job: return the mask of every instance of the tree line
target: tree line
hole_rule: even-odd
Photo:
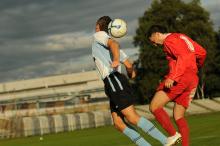
[[[169,32],[178,32],[183,33],[187,35],[200,44],[207,50],[207,56],[205,64],[202,70],[199,70],[199,74],[200,80],[197,90],[195,98],[211,98],[215,97],[220,96],[220,28],[217,32],[213,26],[213,22],[211,21],[209,12],[202,7],[200,0],[193,0],[187,3],[180,0],[154,0],[151,5],[144,13],[144,15],[139,18],[139,26],[136,31],[136,35],[134,37],[134,45],[139,47],[140,49],[139,59],[135,63],[137,71],[137,76],[135,80],[135,88],[136,94],[140,97],[139,102],[149,102],[154,93],[157,86],[167,72],[168,68],[167,62],[161,48],[156,47],[151,44],[146,37],[146,33],[151,25],[155,24],[159,24],[164,26],[168,28]]]

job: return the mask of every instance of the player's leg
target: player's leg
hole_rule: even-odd
[[[186,110],[192,100],[194,96],[196,91],[196,87],[198,82],[197,77],[191,85],[191,86],[189,90],[187,90],[183,93],[182,93],[180,97],[175,100],[174,113],[174,118],[178,127],[180,134],[181,132],[182,138],[182,145],[185,146],[189,146],[189,127],[187,122],[185,118],[184,117]]]
[[[133,105],[129,105],[131,106],[124,108],[126,109],[121,110],[121,112],[125,117],[131,124],[136,125],[142,129],[142,130],[150,135],[154,138],[161,142],[162,144],[166,144],[167,140],[167,137],[163,134],[154,126],[152,122],[143,117],[140,117],[135,110]]]
[[[129,122],[135,125],[137,125],[143,129],[155,138],[161,141],[161,143],[165,143],[163,142],[166,141],[166,137],[158,130],[155,128],[151,122],[144,118],[139,116],[134,109],[133,102],[134,104],[134,96],[133,91],[130,85],[128,80],[124,75],[117,73],[115,73],[113,78],[112,79],[113,84],[115,87],[117,91],[111,99],[112,99],[112,108],[116,109],[116,110],[121,112]]]
[[[113,112],[111,113],[113,120],[113,121],[115,128],[124,134],[132,140],[136,145],[141,146],[151,146],[142,136],[133,129],[129,128],[124,122],[122,119],[122,117],[115,112]]]
[[[188,124],[185,118],[184,117],[184,116],[186,109],[184,106],[177,103],[175,103],[174,110],[174,118],[178,127],[180,133],[182,137],[182,146],[189,146],[189,129]]]
[[[164,91],[160,90],[161,91],[157,91],[152,100],[150,104],[150,110],[154,115],[157,120],[161,125],[168,133],[170,136],[174,136],[176,133],[176,131],[173,125],[169,116],[165,110],[163,109],[164,105],[166,105],[170,100],[170,99]]]

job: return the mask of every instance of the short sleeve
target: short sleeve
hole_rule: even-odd
[[[104,44],[102,45],[107,46],[108,40],[110,37],[105,31],[98,31],[100,32],[96,32],[94,35],[94,41],[97,41],[99,43]]]

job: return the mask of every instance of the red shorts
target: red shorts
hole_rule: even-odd
[[[184,106],[186,108],[188,107],[192,100],[195,94],[198,83],[198,76],[196,74],[188,73],[186,74],[184,74],[182,78],[181,78],[177,84],[176,82],[173,84],[175,85],[170,88],[166,88],[164,85],[164,82],[160,83],[159,88],[158,86],[157,91],[159,90],[163,90],[168,96],[171,100],[179,104]]]

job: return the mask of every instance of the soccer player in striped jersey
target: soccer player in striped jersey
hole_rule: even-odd
[[[193,98],[195,94],[198,83],[198,78],[197,73],[199,68],[203,66],[206,56],[206,50],[200,45],[184,34],[178,33],[168,33],[165,27],[158,25],[154,25],[150,27],[148,32],[147,37],[153,44],[158,45],[163,45],[163,50],[166,55],[169,65],[169,73],[164,77],[164,81],[160,83],[156,93],[153,98],[150,105],[150,110],[155,116],[157,120],[168,133],[169,133],[170,137],[168,141],[179,139],[182,135],[182,146],[189,146],[189,128],[186,120],[184,117],[185,112]],[[167,113],[163,108],[169,101],[174,101],[175,103],[173,111],[174,111],[173,115],[180,133],[176,132]]]
[[[174,143],[167,143],[167,139],[150,121],[145,118],[138,115],[135,110],[133,104],[134,100],[134,96],[131,88],[129,84],[128,80],[125,75],[121,73],[121,65],[123,64],[126,68],[129,78],[135,78],[135,72],[127,56],[124,51],[120,50],[119,43],[108,35],[108,24],[113,20],[108,16],[103,16],[97,20],[96,25],[96,31],[93,36],[92,53],[95,64],[98,72],[104,83],[105,92],[108,97],[110,101],[110,108],[115,128],[117,129],[131,139],[136,145],[141,146],[150,146],[150,144],[135,130],[127,126],[123,119],[124,117],[130,123],[139,127],[146,133],[158,140],[161,144],[166,145],[172,145]]]

